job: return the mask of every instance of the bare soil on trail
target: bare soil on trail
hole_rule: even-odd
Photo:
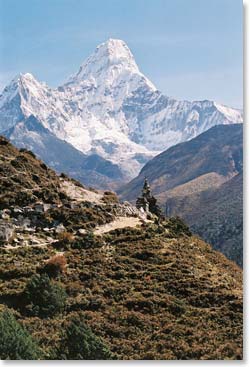
[[[141,225],[142,223],[140,219],[135,217],[118,217],[118,218],[113,221],[113,222],[102,225],[95,229],[94,234],[97,235],[101,235],[103,234],[119,228],[132,227],[136,227],[137,225]]]

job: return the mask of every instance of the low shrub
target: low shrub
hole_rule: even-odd
[[[36,159],[36,155],[31,151],[29,150],[25,150],[25,153],[28,154],[35,159]]]
[[[100,247],[103,245],[103,241],[98,237],[93,234],[93,232],[89,232],[84,235],[78,238],[72,243],[71,247],[75,249],[78,249],[85,248],[83,249]]]
[[[46,171],[48,170],[48,168],[45,163],[41,163],[40,166],[40,167]]]
[[[119,203],[119,200],[117,196],[114,192],[109,191],[105,191],[103,197],[102,196],[102,201],[106,203],[106,204],[113,203]]]
[[[73,234],[69,232],[65,231],[58,234],[58,240],[66,244],[68,244],[72,242],[73,242],[74,238]]]
[[[169,229],[170,230],[170,234],[174,237],[177,237],[185,235],[188,236],[192,236],[192,233],[187,225],[177,216],[178,217],[172,217],[167,220],[164,224],[164,227]]]
[[[65,271],[67,262],[66,259],[64,255],[55,255],[47,261],[40,271],[41,273],[45,273],[51,278],[55,278],[64,273]]]

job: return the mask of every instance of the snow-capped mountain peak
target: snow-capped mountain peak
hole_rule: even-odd
[[[113,70],[122,69],[128,70],[133,73],[139,73],[139,69],[131,52],[126,44],[122,40],[114,39],[109,39],[109,40],[99,45],[86,61],[82,64],[77,74],[70,79],[76,81],[83,81],[91,78],[98,78],[108,71],[111,67]]]
[[[10,85],[21,85],[23,83],[33,83],[31,82],[36,81],[35,77],[30,73],[20,73],[14,77],[11,82]]]
[[[28,73],[20,73],[16,78],[18,81],[23,82],[28,82],[32,83],[33,82],[37,82],[34,76],[32,75],[34,74]]]
[[[222,124],[239,123],[243,122],[242,111],[232,109],[207,100],[191,102],[176,100],[163,95],[139,69],[132,53],[124,41],[115,39],[110,39],[99,45],[86,61],[81,66],[78,72],[70,78],[68,82],[56,89],[51,89],[47,85],[36,80],[33,75],[28,73],[17,76],[4,90],[0,98],[0,132],[8,129],[32,115],[58,138],[66,141],[82,152],[88,154],[96,154],[119,165],[128,178],[135,176],[146,160],[171,146],[194,137],[215,125]]]
[[[9,85],[5,87],[1,95],[0,102],[0,106],[2,106],[6,101],[10,101],[18,94],[25,99],[27,99],[29,94],[33,94],[34,96],[38,97],[41,91],[45,86],[45,84],[38,81],[35,78],[31,73],[20,73],[14,78],[12,80]]]
[[[147,83],[150,88],[156,90],[155,86],[140,72],[132,53],[124,41],[117,39],[109,39],[109,40],[99,45],[86,61],[81,65],[79,70],[75,75],[71,76],[69,80],[64,86],[67,87],[74,85],[85,87],[91,86],[95,88],[104,86],[109,88],[113,88],[122,83],[123,84],[134,79],[136,84],[138,84],[140,79]],[[127,92],[129,92],[131,88],[127,88]]]

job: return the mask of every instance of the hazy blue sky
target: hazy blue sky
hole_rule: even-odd
[[[42,0],[0,0],[0,89],[19,72],[31,72],[40,80],[52,86],[57,86],[66,80],[70,74],[75,73],[80,65],[98,44],[109,38],[120,38],[126,42],[133,53],[140,68],[158,88],[168,95],[183,99],[214,99],[220,102],[237,107],[242,107],[242,1],[238,0]]]

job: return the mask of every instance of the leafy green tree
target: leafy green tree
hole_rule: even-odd
[[[47,274],[40,275],[34,275],[27,284],[24,292],[24,296],[27,304],[27,308],[31,314],[35,316],[48,317],[54,316],[56,314],[62,312],[65,306],[66,300],[66,293],[64,289],[58,284],[51,280]]]
[[[42,354],[38,346],[26,329],[16,320],[13,314],[9,311],[6,310],[0,313],[0,359],[5,360],[36,360],[41,358]]]
[[[77,360],[107,360],[114,359],[113,355],[109,349],[100,338],[95,335],[92,331],[84,322],[81,317],[73,317],[62,333],[58,359]]]

